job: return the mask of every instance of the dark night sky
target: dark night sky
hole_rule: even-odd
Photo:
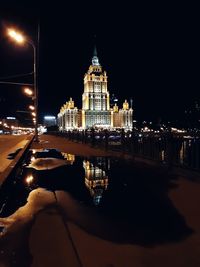
[[[99,60],[103,67],[107,72],[109,79],[108,89],[110,94],[115,93],[121,101],[132,96],[136,119],[151,119],[155,120],[159,118],[168,119],[178,118],[185,108],[200,98],[199,85],[199,49],[200,45],[199,38],[199,15],[195,6],[174,5],[170,6],[146,4],[131,6],[125,3],[120,5],[115,3],[109,5],[105,2],[88,2],[81,5],[77,2],[64,6],[64,4],[48,4],[42,7],[36,2],[21,6],[14,5],[14,2],[0,9],[0,77],[20,73],[32,72],[32,58],[30,46],[18,47],[6,39],[4,31],[6,25],[16,24],[34,39],[36,32],[37,19],[40,18],[41,29],[40,48],[39,83],[39,107],[40,115],[51,114],[57,114],[61,106],[71,95],[80,109],[83,90],[83,77],[91,62],[95,33]],[[8,115],[13,111],[26,108],[27,100],[22,94],[20,87],[0,85],[0,113]],[[15,81],[31,81],[31,79],[20,78]]]

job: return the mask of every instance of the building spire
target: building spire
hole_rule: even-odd
[[[94,45],[93,56],[92,61],[92,65],[99,66],[100,64],[99,65],[99,60],[97,54],[97,50],[96,45]]]
[[[97,58],[97,49],[95,44],[94,46],[93,57],[96,56]]]

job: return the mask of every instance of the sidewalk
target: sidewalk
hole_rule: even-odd
[[[64,209],[69,216],[62,225],[53,226],[59,236],[63,236],[66,225],[69,231],[74,245],[80,259],[79,266],[90,267],[161,267],[189,267],[200,267],[200,206],[196,203],[200,203],[200,184],[188,181],[181,177],[178,177],[176,188],[170,191],[169,196],[178,210],[184,217],[189,226],[194,230],[194,233],[186,239],[180,242],[160,245],[151,248],[135,245],[114,243],[108,240],[104,240],[85,231],[81,223],[76,223],[74,217],[77,214],[85,212],[79,204],[73,202],[69,196],[61,191],[55,191],[59,205]],[[84,156],[123,156],[118,152],[113,152],[96,149],[84,144],[74,143],[60,137],[45,135],[41,137],[41,144],[33,144],[33,148],[56,148],[64,152]],[[69,257],[64,259],[64,255],[62,255],[63,265],[59,262],[60,266],[77,266],[68,264]],[[51,237],[55,238],[57,246],[62,242],[55,237]],[[64,237],[69,241],[67,232]],[[39,242],[45,242],[42,236]],[[72,210],[72,206],[76,210],[76,214]],[[34,224],[38,224],[39,216]],[[41,264],[32,266],[43,266]],[[70,247],[65,249],[70,251]],[[55,250],[51,247],[51,251]],[[45,243],[42,247],[45,248]],[[62,248],[59,252],[62,253]],[[68,252],[63,251],[64,254]],[[51,244],[55,242],[51,241]]]
[[[17,252],[21,258],[21,262],[28,263],[33,267],[41,267],[45,266],[52,267],[149,267],[200,267],[200,208],[198,204],[200,201],[200,184],[179,177],[175,180],[176,186],[170,190],[168,196],[179,213],[182,214],[187,224],[194,232],[185,239],[174,242],[167,242],[154,245],[148,247],[132,242],[121,242],[103,235],[101,233],[105,228],[108,232],[113,232],[114,225],[97,213],[73,198],[70,194],[64,191],[58,190],[54,192],[39,188],[32,191],[29,195],[26,204],[6,219],[0,219],[0,223],[7,224],[8,234],[8,239],[0,239],[0,248],[5,243],[8,255],[8,257],[3,257],[6,250],[1,250],[0,259],[0,266],[11,266],[1,261],[1,258],[8,259],[10,264],[11,259],[16,260]],[[84,156],[113,156],[124,157],[121,153],[115,152],[111,152],[93,148],[87,145],[70,142],[62,137],[58,137],[43,135],[40,143],[32,143],[31,148],[56,148],[63,152]],[[20,264],[21,267],[30,265],[24,265]],[[119,233],[124,229],[119,229]]]
[[[94,148],[86,144],[78,143],[70,141],[62,137],[55,136],[49,135],[41,135],[40,138],[40,143],[34,143],[32,146],[33,149],[40,148],[56,148],[61,151],[64,152],[80,156],[119,156],[124,156],[124,153],[112,151],[107,151],[103,149]],[[126,157],[133,158],[129,155],[125,155]]]

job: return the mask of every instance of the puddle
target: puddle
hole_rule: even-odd
[[[148,245],[182,240],[184,238],[191,233],[191,229],[186,225],[185,221],[168,197],[168,192],[174,183],[167,177],[162,177],[152,171],[139,168],[131,163],[114,158],[100,157],[85,158],[65,153],[60,152],[54,149],[47,150],[36,150],[30,151],[28,158],[23,164],[23,168],[18,170],[16,174],[2,186],[0,194],[0,230],[5,233],[8,229],[7,225],[14,224],[17,230],[19,214],[23,214],[20,225],[25,225],[32,220],[39,210],[44,209],[49,205],[49,201],[46,201],[46,197],[36,198],[36,193],[40,192],[41,196],[47,196],[49,191],[51,199],[54,191],[54,199],[63,211],[63,215],[88,232],[101,238],[110,240],[114,242],[130,243],[142,245]],[[30,209],[30,202],[32,205]]]

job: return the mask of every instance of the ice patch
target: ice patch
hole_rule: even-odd
[[[35,159],[32,163],[27,166],[29,168],[33,168],[37,170],[49,170],[59,167],[67,165],[67,164],[66,160],[53,158],[37,158],[39,159]]]

